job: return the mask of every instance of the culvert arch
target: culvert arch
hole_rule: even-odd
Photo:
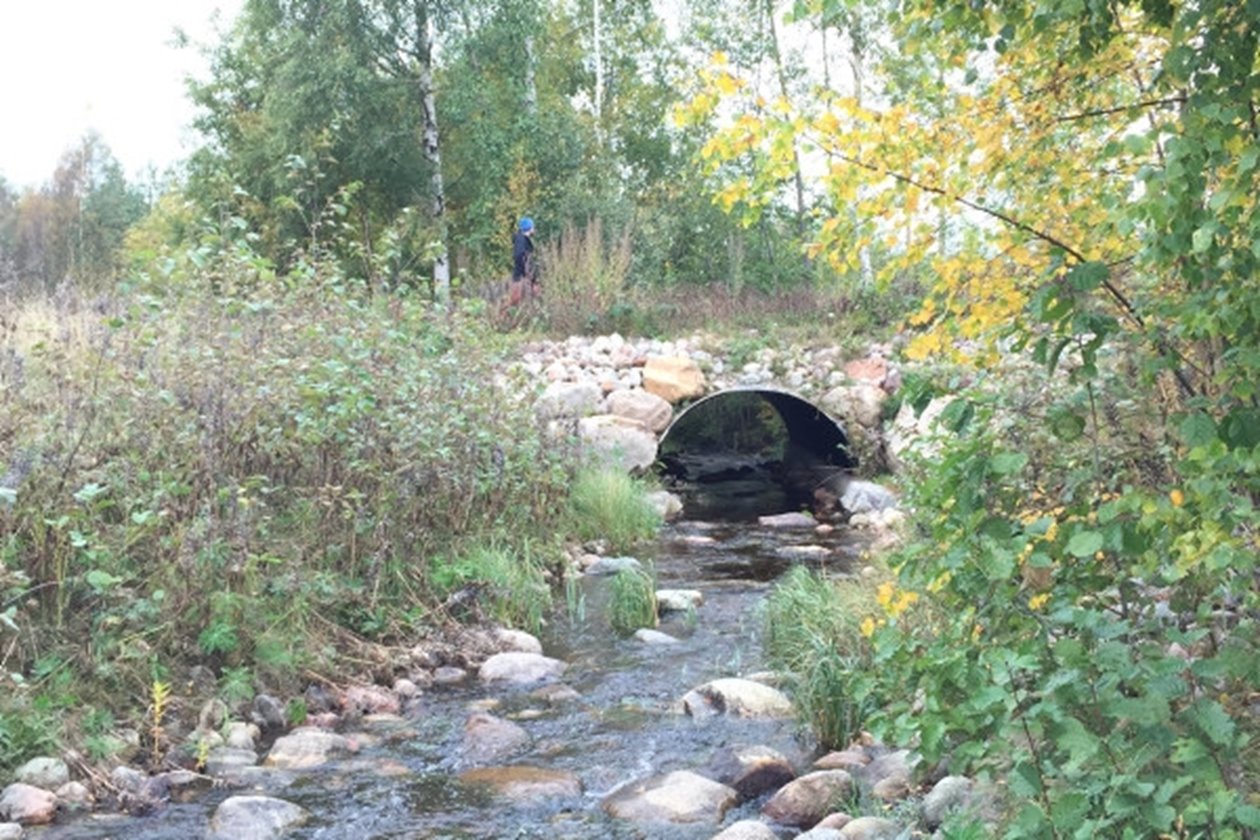
[[[675,416],[660,438],[657,468],[692,503],[698,496],[712,501],[718,511],[702,510],[702,514],[722,513],[721,507],[728,506],[734,518],[753,514],[776,513],[814,504],[816,490],[827,487],[835,477],[851,472],[858,465],[843,425],[811,401],[784,389],[761,386],[729,388],[703,397]]]

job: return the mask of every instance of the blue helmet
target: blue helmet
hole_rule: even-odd
[[[519,226],[520,232],[527,232],[533,229],[534,225],[533,220],[529,217],[523,217],[520,221]]]

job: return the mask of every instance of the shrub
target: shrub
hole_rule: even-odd
[[[86,693],[104,698],[147,694],[155,670],[207,664],[235,696],[252,687],[238,675],[280,682],[364,637],[387,641],[416,635],[445,592],[435,583],[433,557],[463,557],[478,543],[524,560],[530,586],[511,581],[509,601],[532,589],[555,537],[571,474],[568,450],[545,439],[527,401],[494,380],[495,358],[506,346],[476,320],[436,311],[410,296],[369,297],[343,278],[310,265],[293,288],[257,275],[249,284],[227,280],[248,261],[237,248],[222,258],[201,254],[143,293],[98,299],[90,309],[75,299],[39,303],[43,327],[36,337],[10,320],[0,334],[0,562],[0,635],[6,650],[5,670],[20,676],[51,656],[60,657]],[[517,614],[535,621],[545,599],[532,594]]]

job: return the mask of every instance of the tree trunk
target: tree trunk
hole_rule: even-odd
[[[532,30],[527,32],[524,37],[525,66],[524,71],[524,82],[525,86],[524,99],[524,109],[531,122],[537,117],[538,103],[538,98],[536,76],[536,69],[537,59],[534,36]]]
[[[767,16],[770,36],[770,45],[781,96],[784,100],[788,100],[788,86],[780,49],[775,17],[774,0],[765,0],[765,11]],[[794,139],[793,144],[794,174],[796,201],[796,224],[798,237],[803,240],[805,235],[805,212],[804,183],[799,150]]]
[[[449,307],[451,294],[449,257],[446,242],[445,202],[436,101],[433,76],[434,30],[432,16],[424,3],[417,3],[415,7],[417,18],[417,43],[421,44],[419,82],[422,95],[424,117],[423,132],[424,153],[432,171],[430,183],[431,201],[431,213],[437,228],[439,244],[434,260],[433,275],[434,296],[444,306]]]

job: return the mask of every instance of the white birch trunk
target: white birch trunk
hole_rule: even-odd
[[[438,252],[435,257],[433,272],[434,293],[439,303],[449,308],[451,294],[449,256],[446,241],[444,184],[442,174],[439,133],[433,75],[434,29],[432,15],[425,12],[423,23],[420,77],[424,111],[423,141],[425,157],[432,170],[430,187],[431,195],[431,213],[436,225],[440,240]]]

